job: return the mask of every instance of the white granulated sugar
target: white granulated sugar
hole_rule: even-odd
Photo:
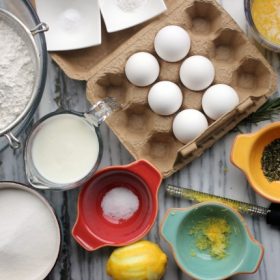
[[[0,189],[0,280],[35,280],[44,279],[55,263],[59,251],[60,239],[59,227],[55,218],[52,213],[38,197],[26,191],[10,188],[5,189]]]
[[[35,75],[35,68],[28,48],[23,40],[3,19],[0,23],[0,97],[0,131],[8,126],[22,113],[29,101],[33,90]]]
[[[122,220],[126,220],[133,216],[134,213],[138,210],[139,206],[139,201],[137,196],[133,192],[128,189],[124,187],[116,187],[105,194],[102,200],[101,206],[103,211],[104,216],[111,221],[117,223]]]
[[[116,0],[117,2],[118,7],[125,12],[132,12],[137,9],[146,4],[147,0]]]

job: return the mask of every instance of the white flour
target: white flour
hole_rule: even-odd
[[[44,279],[55,263],[59,251],[60,239],[59,227],[55,218],[51,212],[41,200],[36,196],[29,192],[8,187],[7,189],[0,189],[0,280],[37,280]]]
[[[119,7],[119,8],[125,12],[132,12],[137,9],[146,4],[147,0],[116,0]]]
[[[0,131],[7,127],[9,125],[22,113],[30,99],[33,89],[35,77],[34,64],[27,46],[22,39],[8,24],[1,20],[0,23]]]

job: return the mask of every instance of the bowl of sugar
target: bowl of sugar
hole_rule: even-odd
[[[60,226],[54,211],[45,198],[35,191],[21,184],[13,182],[0,182],[0,275],[0,279],[11,280],[18,280],[45,279],[51,271],[56,263],[60,252],[61,238]]]
[[[121,166],[113,166],[105,168],[97,172],[88,183],[84,186],[79,195],[78,204],[78,212],[76,222],[73,228],[72,234],[75,240],[84,248],[89,251],[93,251],[104,246],[124,246],[137,241],[145,236],[154,224],[158,210],[158,199],[157,195],[162,179],[160,172],[155,167],[145,160],[139,160],[129,165]]]

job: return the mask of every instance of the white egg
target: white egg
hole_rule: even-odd
[[[154,43],[155,50],[159,57],[168,62],[176,62],[182,60],[188,53],[190,49],[191,42],[189,34],[186,30],[179,26],[174,25],[170,25],[161,29],[157,34],[155,38]]]
[[[181,142],[185,144],[194,139],[206,130],[208,126],[208,123],[206,117],[200,111],[193,109],[186,109],[177,114],[173,122],[173,132],[176,138]]]
[[[195,91],[199,91],[204,89],[208,87],[213,82],[215,75],[215,69],[211,61],[207,58],[203,56],[197,55],[189,57],[185,60],[181,66],[180,71],[180,78],[182,83],[188,88]]]
[[[126,63],[125,68],[125,73],[128,80],[133,84],[140,87],[144,87],[149,85],[153,83],[158,77],[159,76],[160,68],[159,64],[156,58],[151,54],[147,52],[138,52],[129,57],[129,58]]]
[[[227,85],[223,84],[216,84],[207,89],[203,96],[202,101],[202,106],[204,111],[208,117],[214,120],[218,119],[218,118],[234,109],[239,103],[239,97],[235,90],[231,87]]]
[[[181,107],[183,99],[183,96],[181,90],[178,85],[172,82],[168,81],[161,81],[157,83],[150,89],[148,96],[148,102],[151,109],[156,113],[160,115],[170,115],[176,112]]]

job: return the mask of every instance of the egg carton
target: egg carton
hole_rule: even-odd
[[[214,0],[182,0],[175,3],[169,10],[167,15],[152,22],[133,36],[119,47],[91,70],[92,75],[87,84],[87,98],[93,103],[108,96],[113,96],[123,105],[122,109],[106,121],[108,125],[135,159],[146,159],[156,166],[161,172],[164,177],[168,177],[188,163],[200,156],[203,152],[236,126],[239,122],[258,109],[276,89],[276,76],[269,64],[258,50],[249,40],[226,11]],[[223,83],[231,86],[237,91],[240,101],[239,105],[233,110],[215,121],[208,119],[210,125],[205,132],[189,143],[183,144],[174,137],[172,130],[172,123],[176,114],[169,116],[161,116],[153,113],[149,107],[147,98],[150,87],[137,87],[128,82],[124,70],[127,59],[133,54],[140,51],[146,51],[151,53],[158,59],[161,69],[158,81],[166,80],[174,82],[179,85],[183,93],[183,104],[180,110],[191,108],[202,111],[201,103],[204,90],[199,92],[192,91],[184,87],[179,78],[179,71],[182,61],[175,63],[168,63],[159,58],[154,50],[154,37],[160,29],[168,25],[179,25],[189,32],[191,39],[191,47],[188,57],[194,55],[202,55],[208,57],[214,65],[216,73],[213,84]]]

